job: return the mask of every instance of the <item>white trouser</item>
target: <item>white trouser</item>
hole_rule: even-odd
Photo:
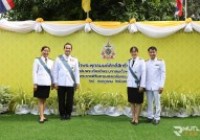
[[[150,119],[160,120],[161,107],[160,100],[160,96],[159,91],[149,91],[145,92],[147,93],[147,101],[148,105],[147,110],[147,117]],[[154,109],[153,103],[155,100],[155,106],[156,110],[155,113],[153,113]]]

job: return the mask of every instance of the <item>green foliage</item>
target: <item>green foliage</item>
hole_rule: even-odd
[[[28,105],[29,106],[31,102],[31,98],[28,93],[25,92],[21,86],[19,89],[14,95],[11,101],[10,105],[10,109],[11,111],[15,111],[16,107],[20,105]]]
[[[11,92],[9,87],[7,86],[2,86],[1,84],[0,89],[0,104],[3,104],[1,105],[5,104],[9,104],[12,98],[12,92]]]
[[[57,96],[50,96],[46,101],[46,105],[50,110],[51,112],[52,110],[51,114],[53,112],[55,114],[59,114],[58,107],[58,100]]]
[[[84,91],[80,92],[80,91],[75,94],[75,104],[77,113],[80,114],[85,115],[90,108],[96,106],[94,105],[100,104],[106,107],[113,106],[118,106],[123,107],[128,105],[126,98],[126,94],[119,93],[105,92],[97,93],[99,92],[88,91]]]
[[[98,103],[103,105],[106,106],[120,106],[124,107],[124,106],[128,105],[126,97],[126,94],[118,93],[119,92],[114,93],[110,92],[103,92],[102,94],[101,92],[100,100],[102,100]]]
[[[200,1],[198,0],[188,0],[188,17],[191,17],[196,20],[200,20]]]
[[[92,9],[90,13],[90,17],[95,21],[127,21],[134,17],[138,21],[142,21],[146,20],[153,21],[158,21],[173,20],[175,19],[174,15],[176,6],[175,0],[99,0],[91,0],[91,7]],[[82,10],[81,5],[81,0],[34,0],[14,0],[16,5],[14,9],[9,12],[4,16],[11,20],[34,20],[39,17],[41,17],[45,20],[82,20],[86,19],[86,13]],[[200,0],[188,0],[188,16],[191,17],[195,20],[200,20]],[[180,19],[184,19],[184,16],[180,18]]]
[[[102,92],[101,93],[88,90],[90,91],[77,91],[75,94],[75,98],[74,102],[75,108],[75,112],[80,115],[86,115],[89,110],[96,105],[100,104],[104,107],[119,107],[123,109],[125,107],[129,106],[129,104],[127,100],[127,95],[126,93],[122,93]],[[175,115],[175,116],[184,113],[182,114],[193,115],[200,115],[200,96],[199,92],[184,92],[178,93],[174,91],[170,92],[167,92],[162,94],[161,101],[162,111],[163,111],[168,114]],[[10,110],[14,111],[20,106],[26,105],[29,108],[31,108],[38,104],[38,100],[32,97],[33,98],[30,97],[28,93],[24,91],[22,87],[20,87],[18,91],[16,93],[12,94],[9,88],[5,86],[0,86],[0,104],[9,104],[10,106]],[[48,98],[46,103],[49,108],[54,110],[51,110],[55,113],[53,114],[58,114],[58,102],[56,94],[54,94]],[[143,110],[146,110],[147,103],[145,97],[145,101],[143,104]],[[53,91],[53,93],[55,92],[57,91]]]
[[[34,20],[39,17],[41,17],[45,20],[69,20],[80,19],[84,18],[81,16],[84,14],[81,8],[81,0],[76,1],[68,0],[14,0],[15,2],[15,6],[14,10],[10,11],[8,15],[8,18],[12,20]]]
[[[98,104],[100,104],[106,107],[112,106],[117,107],[124,107],[129,106],[126,93],[125,94],[119,93],[114,93],[104,92],[100,93],[89,91],[87,91],[81,92],[80,91],[75,94],[75,103],[78,114],[80,114],[85,115],[90,108]],[[194,93],[188,93],[182,92],[184,93],[178,93],[174,91],[173,92],[169,92],[163,93],[162,97],[161,98],[161,105],[163,109],[161,110],[165,111],[170,114],[171,113],[176,113],[175,115],[177,114],[186,113],[190,115],[197,115],[200,110],[200,95],[198,92]],[[145,99],[143,105],[143,110],[146,110],[147,105],[146,98]]]
[[[85,91],[81,92],[79,91],[75,93],[75,99],[74,103],[76,107],[76,111],[77,113],[82,115],[86,115],[86,111],[88,110],[97,103],[99,99],[98,98],[98,94],[94,92],[90,91]]]
[[[198,113],[200,110],[200,94],[198,92],[194,93],[185,93],[187,92],[178,93],[174,91],[175,92],[170,92],[164,93],[164,95],[162,97],[162,106],[163,110],[167,110],[173,112],[182,113],[184,111],[185,111],[184,113],[186,113],[190,115],[195,114],[193,115],[198,114]]]
[[[143,3],[144,7],[147,11],[144,16],[146,17],[146,19],[155,21],[172,20],[174,19],[175,7],[175,5],[173,1],[171,0],[162,0],[164,1],[156,0],[148,0]]]

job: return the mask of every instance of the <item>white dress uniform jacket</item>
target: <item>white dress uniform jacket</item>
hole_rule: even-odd
[[[51,78],[50,76],[43,66],[39,61],[37,57],[34,61],[33,66],[33,83],[37,85],[45,86],[49,86],[53,83],[51,83]],[[47,66],[51,71],[53,66],[53,61],[51,59],[47,58],[47,62],[45,62],[45,58],[42,56],[41,58],[42,60]]]
[[[146,61],[146,72],[147,70],[146,77],[146,90],[148,90],[155,91],[160,89],[158,88],[163,88],[165,83],[166,76],[166,72],[165,63],[163,60],[155,58],[154,60],[149,59],[149,60]]]
[[[59,57],[57,57],[54,64],[53,70],[54,84],[58,85],[59,86],[73,87],[74,86],[74,82],[69,72],[62,62]],[[78,59],[75,58],[71,56],[67,57],[67,56],[63,54],[65,60],[67,61],[73,72],[75,77],[75,83],[78,84],[80,83],[79,68]]]
[[[130,87],[137,88],[138,86],[135,81],[135,78],[134,78],[129,70],[129,65],[133,71],[140,81],[139,87],[141,87],[145,88],[146,74],[145,61],[142,59],[138,57],[135,60],[134,64],[132,67],[133,59],[129,60],[128,65],[128,73],[127,82],[127,86]]]

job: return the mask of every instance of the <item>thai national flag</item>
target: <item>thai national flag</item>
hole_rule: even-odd
[[[175,15],[181,17],[183,13],[182,8],[183,10],[183,0],[176,0],[176,11]]]
[[[14,0],[0,0],[0,13],[3,13],[7,11],[12,9],[15,5],[13,1]]]

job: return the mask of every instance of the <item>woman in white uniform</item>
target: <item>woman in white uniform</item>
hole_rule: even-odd
[[[145,61],[142,59],[138,57],[138,48],[134,46],[130,48],[130,53],[132,58],[128,61],[128,70],[127,85],[128,101],[131,105],[132,115],[132,119],[131,123],[137,125],[139,122],[139,117],[143,100],[145,84],[146,74]]]
[[[33,69],[33,79],[34,97],[38,98],[39,104],[39,112],[40,116],[39,123],[43,123],[48,120],[46,119],[44,115],[45,103],[46,99],[49,97],[50,89],[51,86],[53,81],[51,74],[51,70],[53,65],[53,61],[48,58],[49,52],[50,52],[50,48],[47,46],[43,46],[41,49],[41,57],[39,57],[34,60]]]

